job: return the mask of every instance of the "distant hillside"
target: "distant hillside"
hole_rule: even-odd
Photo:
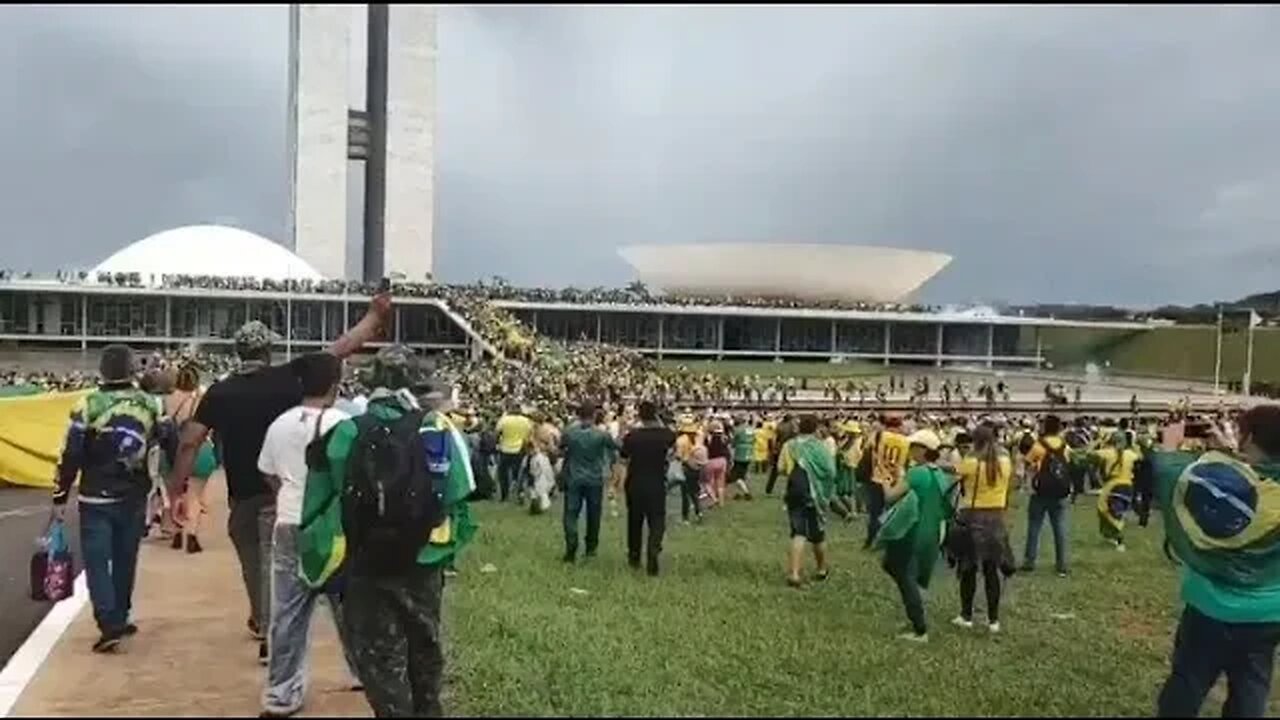
[[[1242,309],[1251,308],[1262,314],[1275,314],[1280,313],[1280,290],[1250,295],[1231,304],[1232,307],[1236,307]]]

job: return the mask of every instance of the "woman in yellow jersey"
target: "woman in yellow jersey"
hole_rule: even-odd
[[[961,613],[951,622],[959,627],[972,628],[978,572],[982,572],[987,605],[988,629],[994,633],[1000,630],[999,614],[1002,574],[1012,574],[1014,561],[1004,517],[1007,506],[1013,472],[1013,463],[1008,453],[1001,448],[992,428],[982,424],[972,433],[973,452],[961,460],[957,470],[961,486],[956,520],[948,534],[947,551],[950,560],[956,567],[960,583]]]
[[[1127,432],[1116,432],[1111,435],[1110,445],[1096,452],[1095,456],[1100,466],[1104,484],[1099,493],[1097,506],[1100,531],[1104,538],[1114,543],[1117,551],[1124,552],[1126,548],[1123,536],[1125,516],[1132,506],[1134,491],[1134,468],[1142,456],[1129,446]]]
[[[884,428],[872,438],[870,450],[864,453],[861,463],[864,476],[871,478],[866,487],[868,520],[865,548],[870,548],[880,527],[880,516],[885,510],[885,493],[903,480],[909,455],[909,441],[902,431],[902,418],[894,415],[884,417]]]

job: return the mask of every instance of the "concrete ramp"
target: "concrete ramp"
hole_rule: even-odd
[[[441,300],[432,300],[433,304],[462,329],[472,342],[472,359],[478,359],[478,353],[487,353],[498,360],[506,360],[503,354],[494,346],[485,339],[463,315],[455,310],[445,302]]]

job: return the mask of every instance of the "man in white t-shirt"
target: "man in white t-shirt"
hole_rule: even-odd
[[[323,436],[350,415],[333,407],[341,375],[341,361],[329,353],[317,353],[297,359],[296,366],[304,397],[302,404],[284,412],[268,427],[257,467],[276,491],[276,524],[273,532],[268,674],[263,700],[263,717],[287,717],[301,710],[306,688],[306,658],[312,613],[317,599],[324,594],[332,610],[345,653],[348,646],[338,594],[315,591],[304,582],[299,572],[298,541],[307,476],[306,448],[312,441]],[[348,668],[355,668],[348,656]],[[358,681],[353,683],[353,689],[360,687]]]

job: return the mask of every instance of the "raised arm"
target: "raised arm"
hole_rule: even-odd
[[[381,293],[373,297],[365,314],[358,323],[340,337],[329,347],[328,352],[342,360],[357,352],[364,344],[374,339],[385,325],[392,311],[392,299],[390,293]]]

